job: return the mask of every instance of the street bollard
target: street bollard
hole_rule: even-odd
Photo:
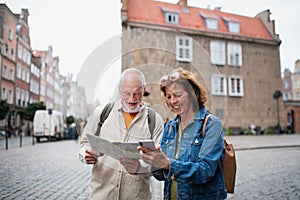
[[[35,144],[33,132],[32,134],[32,143],[33,147]]]
[[[6,145],[6,150],[8,150],[8,135],[7,131],[5,131],[5,135]]]
[[[20,134],[20,147],[22,147],[22,131]]]

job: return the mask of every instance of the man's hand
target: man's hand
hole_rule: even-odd
[[[138,172],[140,168],[140,164],[139,160],[135,159],[125,158],[121,158],[120,161],[120,163],[124,166],[126,170],[129,174],[134,175]]]
[[[98,152],[93,150],[89,150],[87,149],[86,151],[85,160],[87,164],[96,164],[97,160],[98,157],[104,155]]]

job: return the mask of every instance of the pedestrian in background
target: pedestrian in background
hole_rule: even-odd
[[[91,149],[86,134],[95,134],[97,129],[101,114],[104,108],[104,105],[96,108],[85,126],[80,144],[80,160],[85,163],[93,165],[92,174],[90,185],[90,199],[97,199],[143,200],[151,199],[150,187],[151,167],[147,164],[140,160],[124,158],[119,161],[111,157],[102,154]],[[114,142],[136,142],[143,139],[153,139],[157,145],[160,143],[163,130],[163,121],[159,114],[155,112],[155,127],[153,133],[150,133],[148,121],[148,116],[149,109],[146,104],[142,100],[146,85],[145,77],[141,71],[135,68],[131,68],[124,71],[121,75],[119,83],[119,90],[121,99],[116,102],[109,115],[103,124],[100,135],[101,138]]]
[[[205,89],[189,71],[178,68],[174,72],[167,76],[162,77],[160,81],[160,89],[170,110],[176,114],[175,118],[169,121],[165,127],[162,139],[161,146],[156,147],[158,151],[150,151],[147,148],[139,146],[138,148],[141,152],[143,160],[154,167],[153,174],[155,178],[164,182],[164,199],[191,199],[195,200],[203,199],[208,200],[225,199],[227,196],[224,179],[221,167],[220,162],[224,154],[223,139],[223,128],[221,120],[215,116],[210,116],[206,126],[205,137],[201,137],[201,130],[205,117],[209,114],[204,105],[207,99]]]

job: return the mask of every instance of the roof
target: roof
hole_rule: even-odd
[[[260,18],[256,17],[250,17],[234,14],[222,12],[219,10],[213,10],[194,7],[184,7],[179,4],[174,4],[150,0],[128,0],[128,22],[132,22],[146,24],[172,27],[195,30],[207,32],[211,32],[230,35],[237,35],[247,37],[269,40],[275,40],[264,25]],[[164,11],[171,11],[179,13],[179,24],[169,24],[165,22]],[[213,30],[207,29],[205,24],[204,17],[212,17],[218,19],[218,30]],[[233,33],[229,32],[226,23],[227,21],[240,22],[240,33]]]

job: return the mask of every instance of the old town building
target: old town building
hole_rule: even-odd
[[[282,80],[283,99],[284,101],[283,124],[287,124],[287,129],[289,132],[296,133],[300,133],[300,60],[296,60],[295,65],[294,72],[292,73],[289,69],[285,69],[284,72],[284,76]]]
[[[222,12],[220,8],[213,9],[206,9],[188,6],[188,0],[181,0],[176,4],[162,2],[150,0],[121,0],[122,4],[121,13],[123,36],[122,34],[122,70],[131,67],[136,67],[144,71],[148,84],[147,89],[150,94],[146,99],[165,119],[171,115],[160,95],[158,83],[161,76],[171,72],[174,68],[181,67],[193,71],[207,90],[208,100],[206,106],[208,110],[222,119],[225,127],[234,130],[242,130],[248,128],[250,124],[254,124],[261,130],[278,125],[278,115],[282,123],[281,115],[283,110],[282,98],[276,100],[272,97],[275,91],[281,90],[280,59],[279,47],[281,43],[278,35],[275,31],[275,22],[270,19],[270,11],[266,10],[253,17],[244,16],[230,13]]]

